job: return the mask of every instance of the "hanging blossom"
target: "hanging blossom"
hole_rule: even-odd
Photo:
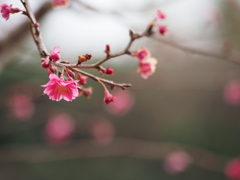
[[[47,94],[51,100],[59,101],[62,99],[66,100],[67,101],[71,101],[77,97],[78,97],[79,93],[77,84],[78,80],[74,81],[73,80],[65,81],[63,77],[60,78],[54,74],[50,74],[49,76],[50,80],[47,84],[41,86],[44,87],[45,87],[44,94]]]
[[[52,0],[52,3],[53,7],[68,7],[70,4],[70,0]]]
[[[159,25],[158,30],[161,35],[165,35],[168,31],[167,26],[160,26]]]
[[[53,61],[54,62],[55,62],[61,59],[60,52],[60,47],[59,46],[55,46],[53,50],[50,51],[50,54],[49,59],[50,57]]]
[[[21,12],[23,11],[17,8],[12,8],[12,5],[8,5],[4,3],[0,5],[0,13],[1,13],[3,18],[6,20],[8,20],[10,18],[10,14],[19,13],[17,12]]]
[[[157,59],[150,57],[151,55],[150,51],[144,47],[142,47],[134,53],[132,54],[137,57],[139,61],[139,66],[137,70],[138,73],[145,79],[146,79],[155,72],[156,69]]]

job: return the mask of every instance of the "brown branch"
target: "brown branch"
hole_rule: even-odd
[[[30,22],[30,28],[32,35],[41,57],[45,59],[48,55],[47,50],[43,41],[41,37],[40,30],[38,26],[36,26],[37,21],[36,20],[30,8],[28,0],[20,0],[25,8],[26,9],[26,13],[24,13],[28,18]],[[100,78],[88,73],[81,71],[77,69],[74,69],[74,67],[79,68],[81,67],[75,65],[74,66],[70,66],[67,64],[66,64],[59,62],[52,62],[52,64],[65,69],[66,68],[68,68],[76,72],[79,72],[89,77],[98,82],[100,80],[105,83],[111,86],[111,88],[115,87],[115,86],[119,87],[123,89],[126,89],[132,85],[122,83],[124,84],[115,83],[115,82]],[[111,56],[107,56],[107,58],[103,60],[98,63],[90,65],[85,65],[86,67],[88,66],[88,68],[100,68],[100,65],[109,59],[123,55],[123,53],[119,53],[119,54]],[[131,41],[134,41],[136,39],[131,38]],[[125,54],[127,54],[127,52],[128,48],[124,53]],[[131,44],[133,42],[130,42],[130,43]],[[128,49],[130,46],[129,44]]]
[[[198,49],[194,49],[190,47],[181,45],[176,43],[175,42],[164,39],[162,39],[150,38],[152,39],[159,42],[174,48],[177,49],[194,54],[203,55],[203,56],[215,58],[220,59],[224,61],[226,61],[234,64],[240,66],[240,64],[239,57],[240,53],[237,54],[235,53],[234,55],[236,54],[236,58],[233,57],[233,55],[234,51],[233,51],[229,49],[226,56],[225,53],[227,52],[223,52],[224,54],[217,53],[211,52],[206,51]]]
[[[24,22],[20,25],[15,28],[14,29],[13,31],[9,32],[9,33],[4,39],[0,41],[0,66],[2,69],[4,65],[14,54],[14,53],[19,46],[22,42],[27,36],[28,35],[29,23],[27,20],[26,22]],[[38,22],[39,21],[50,11],[52,7],[50,2],[46,2],[38,9],[35,15],[35,16]]]

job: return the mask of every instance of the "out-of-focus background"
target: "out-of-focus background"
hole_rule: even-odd
[[[115,75],[103,77],[119,82],[132,83],[133,87],[126,91],[118,89],[111,91],[116,98],[116,102],[107,105],[103,103],[104,92],[101,85],[89,79],[86,87],[94,87],[91,99],[80,97],[72,102],[63,101],[58,102],[52,101],[46,96],[41,97],[43,90],[42,85],[48,82],[47,71],[42,68],[39,55],[28,30],[26,17],[16,14],[12,15],[8,21],[0,18],[0,148],[0,180],[7,180],[86,180],[126,179],[131,180],[162,179],[167,180],[176,179],[213,180],[236,179],[240,178],[240,162],[238,158],[240,151],[240,25],[240,0],[137,0],[133,1],[123,0],[73,0],[68,8],[51,9],[44,5],[47,1],[29,0],[33,10],[39,13],[39,21],[43,39],[49,51],[55,46],[60,46],[62,58],[74,63],[79,55],[88,53],[93,55],[92,63],[105,57],[104,50],[106,44],[110,44],[113,54],[122,51],[129,41],[129,29],[141,33],[155,17],[155,12],[159,9],[165,13],[167,18],[159,23],[168,27],[169,32],[163,36],[156,31],[152,37],[136,40],[130,50],[136,50],[141,47],[147,47],[158,61],[156,72],[146,80],[136,73],[138,62],[136,58],[125,56],[113,59],[104,65],[114,67]],[[0,0],[0,3],[7,3],[22,9],[21,1],[13,0]],[[88,70],[93,74],[98,75],[94,70]]]

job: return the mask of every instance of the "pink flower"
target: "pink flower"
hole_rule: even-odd
[[[23,11],[17,8],[12,8],[12,5],[8,5],[4,3],[0,5],[0,13],[2,13],[2,17],[7,20],[8,20],[10,16],[10,12],[12,14],[17,13]]]
[[[111,103],[109,102],[114,102],[114,98],[116,98],[112,95],[111,95],[107,89],[105,89],[105,93],[104,102],[107,104]]]
[[[66,7],[70,5],[70,1],[68,0],[52,0],[52,5],[55,7]]]
[[[167,172],[173,174],[179,173],[185,171],[188,167],[190,163],[191,165],[192,159],[189,154],[183,151],[177,151],[172,153],[167,156],[165,161],[164,163],[164,167]]]
[[[50,80],[47,84],[43,85],[42,86],[42,87],[46,87],[44,91],[44,94],[47,94],[51,100],[59,101],[62,99],[63,99],[67,101],[71,101],[77,97],[78,97],[79,94],[77,85],[75,84],[79,81],[72,81],[74,80],[66,81],[62,78],[60,78],[54,74],[50,74],[49,76]]]
[[[156,20],[162,20],[166,18],[166,15],[162,12],[159,10],[156,12]]]
[[[229,162],[226,166],[225,171],[225,175],[229,178],[235,180],[240,180],[240,159],[233,159],[233,160]]]
[[[105,70],[105,74],[109,75],[113,75],[114,73],[114,69],[109,67],[108,66]]]
[[[117,90],[113,92],[114,97],[116,97],[116,100],[115,98],[114,103],[112,103],[107,106],[105,106],[106,110],[111,114],[118,115],[123,115],[127,113],[133,108],[134,104],[134,98],[132,94],[132,93],[129,92],[131,91],[127,91]]]
[[[47,124],[45,128],[45,136],[47,141],[52,144],[57,144],[66,142],[66,140],[70,137],[73,132],[75,128],[74,125],[74,121],[69,115],[65,114],[60,114],[51,118]]]
[[[143,47],[139,49],[136,51],[136,57],[140,60],[138,61],[143,61],[145,59],[149,58],[151,54],[149,50],[147,48]]]
[[[232,81],[230,82],[225,86],[223,96],[224,94],[224,99],[225,99],[227,103],[235,105],[238,104],[240,104],[240,82],[238,81]]]
[[[60,54],[60,47],[59,46],[55,46],[52,52],[52,49],[50,52],[50,58],[55,62],[61,59]]]
[[[115,129],[113,125],[109,121],[105,120],[102,120],[94,124],[93,128],[92,129],[92,135],[95,141],[100,144],[104,145],[109,143],[113,140],[115,133]]]
[[[144,79],[146,79],[155,72],[157,61],[156,59],[151,57],[152,58],[149,58],[141,62],[140,61],[139,67],[137,71]]]
[[[26,95],[22,94],[17,94],[19,95],[13,95],[8,101],[9,111],[10,109],[11,114],[16,118],[20,120],[25,120],[31,118],[35,111],[35,106],[30,97]]]
[[[78,72],[78,77],[79,83],[80,85],[84,85],[87,84],[87,79],[88,77],[87,76],[83,76],[79,73]]]
[[[161,35],[165,35],[168,31],[167,27],[165,26],[159,26],[158,28],[159,32]]]

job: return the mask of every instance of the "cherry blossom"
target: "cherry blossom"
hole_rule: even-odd
[[[137,70],[138,73],[142,75],[141,76],[145,79],[146,79],[155,72],[157,61],[155,58],[151,57],[152,58],[149,58],[141,62],[140,61],[139,68]]]
[[[12,14],[17,13],[23,11],[17,8],[12,8],[12,5],[8,5],[4,3],[0,5],[0,13],[2,13],[2,17],[6,20],[8,20],[10,18],[10,14]]]
[[[149,50],[147,48],[143,47],[139,49],[138,49],[135,54],[139,61],[143,61],[145,59],[149,58],[151,54]]]
[[[109,75],[113,75],[114,73],[114,69],[109,67],[108,66],[105,70],[105,74]]]
[[[71,101],[77,97],[78,97],[79,94],[77,85],[75,84],[79,81],[72,81],[74,80],[66,81],[62,78],[60,78],[54,74],[50,74],[49,76],[50,80],[47,84],[41,86],[44,87],[45,87],[44,94],[47,94],[51,100],[59,101],[62,99],[66,100],[67,101]]]
[[[59,46],[55,46],[53,50],[50,51],[50,59],[54,60],[52,61],[55,62],[61,59],[60,54],[60,47]]]
[[[167,26],[160,26],[159,25],[158,30],[161,35],[165,35],[168,31]]]

